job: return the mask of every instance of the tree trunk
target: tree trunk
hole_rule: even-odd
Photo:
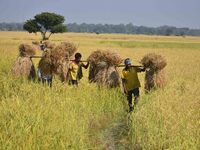
[[[41,32],[43,42],[44,40],[48,40],[49,38],[50,37],[46,37],[46,32]]]

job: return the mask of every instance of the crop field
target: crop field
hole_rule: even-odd
[[[139,65],[138,61],[140,61],[144,55],[153,52],[159,54],[165,57],[167,61],[167,65],[165,69],[167,84],[164,89],[158,89],[147,94],[144,91],[144,73],[139,73],[139,79],[141,83],[140,94],[140,101],[132,113],[127,113],[128,107],[126,97],[123,93],[121,88],[111,89],[103,88],[99,88],[94,84],[88,83],[88,70],[84,70],[83,74],[84,76],[78,87],[73,87],[62,83],[55,77],[52,88],[50,88],[37,82],[29,81],[23,78],[16,78],[12,76],[11,71],[12,66],[18,55],[18,46],[22,43],[32,43],[32,41],[40,41],[41,34],[30,34],[26,32],[0,32],[0,149],[4,150],[23,149],[27,150],[32,149],[54,149],[91,150],[121,150],[125,149],[132,150],[159,150],[163,149],[182,150],[200,150],[200,37],[152,36],[116,34],[102,34],[74,33],[56,34],[51,36],[50,41],[55,43],[59,43],[63,41],[69,41],[75,43],[78,47],[78,52],[82,53],[82,60],[86,60],[90,53],[98,49],[103,50],[114,50],[120,54],[123,58],[131,58],[134,65]],[[38,64],[39,59],[33,59],[36,69]],[[39,49],[36,55],[42,55]]]

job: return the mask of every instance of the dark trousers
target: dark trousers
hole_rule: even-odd
[[[70,80],[69,83],[70,85],[74,85],[78,86],[78,81],[76,80]]]
[[[127,98],[129,105],[130,108],[132,108],[132,95],[134,95],[134,105],[138,102],[139,96],[139,88],[135,88],[135,89],[128,91]]]

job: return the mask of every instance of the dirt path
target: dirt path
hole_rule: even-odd
[[[116,121],[111,124],[108,128],[103,131],[103,136],[102,141],[104,149],[109,150],[133,150],[134,148],[134,147],[131,143],[130,139],[129,138],[130,131],[131,119],[131,114],[127,114],[127,115],[120,117],[119,120]]]

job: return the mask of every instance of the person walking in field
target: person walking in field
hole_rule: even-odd
[[[43,84],[47,84],[48,86],[52,87],[52,83],[53,77],[52,73],[51,73],[47,75],[45,75],[38,67],[37,76],[38,74],[38,79],[39,83],[41,80]]]
[[[72,61],[69,66],[69,84],[78,86],[78,81],[83,77],[82,68],[83,66],[86,70],[88,68],[89,64],[89,63],[88,61],[86,65],[82,62],[81,61],[81,57],[82,57],[81,53],[76,53],[75,56],[75,60]]]
[[[143,68],[131,66],[131,60],[130,58],[126,58],[124,62],[125,66],[125,67],[122,71],[122,76],[121,74],[123,88],[124,90],[124,92],[127,96],[128,103],[129,107],[129,111],[132,112],[133,110],[132,99],[132,95],[134,95],[134,105],[135,107],[139,100],[139,89],[141,85],[140,86],[140,82],[138,78],[138,74],[136,73],[140,72],[144,72],[145,70],[145,68]]]
[[[40,48],[43,52],[45,49],[46,48],[44,42],[43,44],[41,40],[40,43]]]

